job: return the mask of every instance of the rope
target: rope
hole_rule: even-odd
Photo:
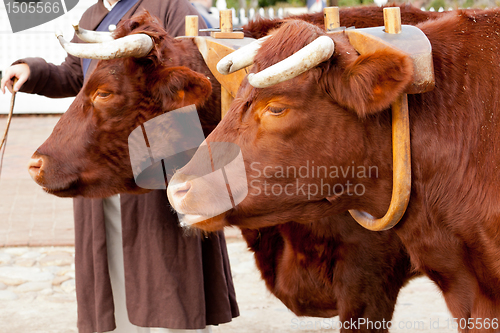
[[[7,123],[4,134],[2,140],[0,144],[1,157],[0,158],[0,176],[1,174],[3,163],[3,159],[7,142],[7,138],[10,125],[13,113],[15,101],[16,92],[14,91],[13,91],[10,104],[10,111],[8,116]],[[14,78],[13,87],[17,81],[17,78]]]

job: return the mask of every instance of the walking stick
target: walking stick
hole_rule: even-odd
[[[10,105],[10,109],[4,134],[1,141],[0,146],[1,155],[0,160],[0,176],[3,164],[3,159],[5,151],[7,137],[13,113],[14,106],[16,93],[17,92],[13,91],[12,94]],[[14,78],[13,82],[13,86],[14,86],[18,79]]]

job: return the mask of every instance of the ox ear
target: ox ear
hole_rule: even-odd
[[[163,110],[171,110],[193,104],[200,106],[204,104],[210,97],[212,90],[211,84],[207,77],[188,68],[183,66],[177,67],[165,67],[157,70],[158,77],[152,90],[159,94],[158,99],[163,100]]]
[[[367,115],[379,112],[389,107],[394,100],[401,94],[412,80],[413,74],[413,63],[409,56],[399,51],[391,49],[388,49],[369,54],[358,56],[350,59],[345,66],[333,65],[328,72],[324,75],[326,90],[335,101],[345,107],[355,110],[360,117],[366,117]],[[337,59],[337,62],[344,62],[341,60]]]

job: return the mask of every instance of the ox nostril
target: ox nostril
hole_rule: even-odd
[[[43,159],[41,158],[31,158],[28,165],[28,169],[29,173],[33,180],[35,177],[39,176],[41,168],[42,168],[43,164]]]
[[[188,181],[186,182],[174,185],[172,189],[172,191],[174,198],[180,200],[184,198],[191,188],[191,182]]]

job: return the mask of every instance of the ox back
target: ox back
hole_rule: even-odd
[[[425,23],[419,26],[432,42],[436,87],[432,92],[419,95],[409,95],[413,166],[413,191],[406,217],[396,229],[405,244],[417,268],[429,275],[441,288],[453,317],[470,319],[481,318],[500,318],[500,148],[500,94],[497,83],[500,77],[500,10],[457,12],[438,21]],[[477,323],[470,331],[499,331],[483,325],[482,330]]]

